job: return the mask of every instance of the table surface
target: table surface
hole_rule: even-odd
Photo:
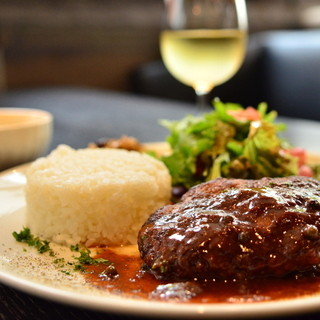
[[[183,103],[162,100],[125,94],[95,90],[84,88],[48,88],[39,90],[28,90],[6,93],[0,96],[0,107],[36,108],[50,111],[54,117],[54,137],[49,151],[60,144],[67,144],[75,148],[86,147],[88,143],[95,141],[102,137],[117,138],[123,135],[131,135],[144,142],[163,141],[167,134],[167,130],[159,125],[159,119],[180,119],[186,114],[195,112],[194,106]],[[145,319],[141,317],[136,317],[128,315],[105,313],[88,310],[51,301],[22,292],[0,283],[0,319],[12,320],[27,319],[96,319]],[[315,142],[320,141],[320,123],[296,119],[281,118],[289,125],[285,136],[296,145],[303,147],[314,152],[320,152],[320,146]],[[280,319],[320,319],[320,310],[319,313],[297,315],[289,317],[283,317]],[[149,318],[155,320],[154,316]]]

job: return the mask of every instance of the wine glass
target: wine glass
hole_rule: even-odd
[[[246,50],[247,28],[248,30],[246,5],[245,0],[165,0],[165,19],[164,28],[160,35],[160,49],[162,58],[166,67],[169,71],[176,79],[185,84],[194,88],[197,98],[197,102],[199,111],[204,111],[207,103],[207,96],[213,88],[229,80],[239,69],[243,62]]]

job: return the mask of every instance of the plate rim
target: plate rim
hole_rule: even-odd
[[[312,296],[283,300],[249,303],[223,303],[201,304],[189,304],[165,302],[158,302],[118,296],[113,294],[101,296],[97,295],[92,296],[72,291],[65,290],[41,284],[9,274],[0,270],[0,281],[9,286],[40,298],[45,298],[62,304],[81,308],[85,308],[92,311],[98,311],[106,313],[110,312],[135,316],[156,316],[162,318],[170,316],[176,318],[191,318],[195,316],[200,319],[228,319],[236,317],[237,319],[266,317],[267,316],[295,315],[319,310],[320,294]]]

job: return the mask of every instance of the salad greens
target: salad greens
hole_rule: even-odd
[[[171,155],[163,156],[161,160],[166,164],[172,177],[174,186],[182,186],[189,188],[199,183],[218,177],[253,179],[258,179],[265,176],[272,177],[280,177],[292,175],[297,175],[299,170],[298,159],[288,152],[286,142],[279,138],[278,133],[286,128],[284,124],[274,123],[277,116],[275,111],[267,112],[267,103],[260,103],[255,110],[251,107],[245,108],[238,104],[232,103],[224,103],[218,100],[213,100],[214,110],[199,116],[189,115],[178,121],[161,120],[161,124],[168,129],[170,133],[167,140],[172,150]]]

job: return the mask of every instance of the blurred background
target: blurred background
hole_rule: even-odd
[[[174,82],[166,72],[160,60],[158,37],[161,26],[161,16],[163,5],[162,0],[0,0],[0,48],[1,52],[0,77],[0,86],[2,90],[55,86],[83,86],[164,97],[191,101],[194,97],[192,90]],[[259,36],[253,37],[255,44],[252,52],[257,51],[257,41],[261,44],[262,38],[266,39],[266,32],[281,31],[312,31],[320,29],[320,0],[247,0],[249,18],[250,34]],[[248,68],[248,64],[257,73],[263,67],[252,64],[256,59],[249,53],[249,59],[237,79],[233,79],[216,93],[224,99],[232,99],[244,103],[253,104],[262,99],[269,98],[264,89],[251,87],[251,81],[256,85],[256,76]],[[320,48],[320,36],[316,41],[312,39],[308,40],[306,46],[316,42]],[[303,43],[304,36],[298,39],[294,38],[290,43]],[[319,75],[315,83],[311,86],[320,85]],[[226,92],[235,91],[234,96],[228,96]],[[239,81],[243,87],[246,83],[246,89],[239,89]],[[320,61],[316,61],[316,67],[320,69]],[[297,51],[292,46],[288,52]],[[279,39],[281,45],[286,39]],[[289,76],[290,80],[297,76]],[[296,59],[292,64],[297,65]],[[318,50],[316,56],[320,57]],[[262,47],[266,47],[265,42]]]

